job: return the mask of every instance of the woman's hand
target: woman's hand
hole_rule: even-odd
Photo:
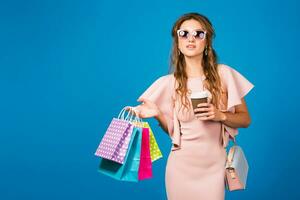
[[[223,121],[227,120],[226,119],[226,117],[225,113],[221,112],[220,110],[216,109],[214,105],[210,103],[201,103],[196,106],[199,108],[194,109],[195,115],[198,119],[203,120]],[[203,113],[196,113],[198,112],[205,112]]]
[[[151,101],[142,98],[137,100],[139,101],[137,102],[141,102],[143,103],[139,105],[132,108],[138,113],[138,117],[143,118],[149,118],[158,116],[160,114],[160,110],[159,109],[156,105],[156,104]]]

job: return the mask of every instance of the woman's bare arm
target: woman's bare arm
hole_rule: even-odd
[[[246,103],[244,98],[241,99],[242,104],[235,106],[235,113],[227,112],[216,111],[213,117],[214,120],[218,121],[222,121],[224,124],[233,128],[238,128],[243,127],[241,128],[246,128],[250,125],[251,121],[250,115],[248,111]],[[168,122],[166,118],[161,111],[158,111],[156,115],[154,116],[155,118],[159,123],[159,124],[166,133],[169,134],[168,126]],[[208,116],[207,120],[211,119]]]
[[[224,124],[233,128],[237,128],[241,127],[246,128],[250,125],[251,121],[251,119],[244,98],[241,99],[242,104],[235,106],[235,113],[233,113],[225,111],[221,111],[214,106],[213,104],[209,103],[202,103],[198,104],[198,108],[194,109],[195,115],[199,120],[207,120],[220,121],[224,123]],[[198,113],[198,112],[202,112],[203,113]]]
[[[250,125],[251,121],[250,115],[248,111],[246,103],[244,98],[242,98],[242,104],[235,106],[235,113],[227,112],[223,112],[224,116],[224,117],[222,121],[225,125],[235,128],[240,128],[238,127],[246,128]]]

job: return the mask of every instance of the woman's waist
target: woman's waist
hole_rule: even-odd
[[[193,119],[194,120],[186,121],[179,121],[180,127],[186,129],[204,130],[216,129],[221,127],[221,123],[218,121],[207,120]]]
[[[191,134],[184,134],[184,132],[181,136],[181,146],[208,146],[206,147],[213,146],[222,146],[222,142],[221,134],[214,134],[216,133],[210,134],[203,134],[199,133]]]
[[[173,151],[177,156],[194,156],[198,158],[207,158],[207,156],[210,156],[215,158],[217,157],[221,157],[225,156],[226,152],[226,150],[219,141],[209,142],[211,141],[197,140],[189,140],[183,139],[185,140],[182,140],[180,149]]]
[[[188,122],[187,123],[183,122],[180,122],[180,130],[182,138],[187,140],[192,139],[208,138],[212,136],[219,136],[221,132],[221,123],[217,122],[205,121],[205,122],[197,120]]]

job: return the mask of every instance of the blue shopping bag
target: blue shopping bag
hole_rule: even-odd
[[[123,181],[127,181],[138,182],[138,172],[140,160],[141,147],[142,137],[142,127],[135,126],[132,133],[130,142],[128,147],[128,151],[125,157],[124,163],[122,164],[103,158],[101,158],[99,166],[98,171],[106,175],[115,179]]]

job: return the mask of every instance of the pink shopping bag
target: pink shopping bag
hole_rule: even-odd
[[[150,141],[149,128],[143,128],[142,133],[142,144],[141,149],[140,164],[138,174],[138,179],[140,180],[152,178],[152,163],[150,153]]]

